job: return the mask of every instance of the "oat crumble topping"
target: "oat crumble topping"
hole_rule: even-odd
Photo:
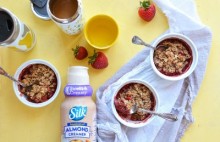
[[[191,63],[192,57],[190,51],[189,51],[190,49],[185,46],[180,40],[170,39],[171,40],[167,39],[168,40],[165,40],[161,43],[158,45],[162,45],[168,48],[159,48],[155,50],[154,55],[154,62],[158,70],[163,73],[163,74],[172,76],[173,75],[179,75],[183,73],[189,66]]]
[[[134,114],[131,115],[130,116],[128,111],[130,110],[132,106],[136,104],[138,107],[139,108],[147,109],[149,110],[153,110],[155,105],[154,98],[152,93],[145,85],[137,83],[132,83],[125,86],[120,90],[115,99],[115,104],[117,112],[118,110],[119,115],[123,115],[122,116],[134,121],[141,121],[145,119],[149,116],[149,114],[145,114],[141,112],[134,113]]]
[[[56,90],[57,85],[57,81],[55,73],[53,72],[51,68],[42,64],[33,64],[35,65],[31,65],[31,66],[24,69],[23,72],[19,78],[21,79],[19,80],[30,87],[25,87],[20,86],[20,92],[25,95],[27,96],[28,100],[32,102],[39,103],[43,102],[51,98]]]

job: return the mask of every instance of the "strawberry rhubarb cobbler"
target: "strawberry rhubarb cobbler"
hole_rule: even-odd
[[[183,41],[183,40],[176,38],[169,38],[171,39],[166,39],[159,43],[155,51],[154,52],[154,63],[156,67],[159,71],[165,75],[170,76],[177,76],[182,74],[186,72],[189,68],[192,62],[192,52],[188,44]]]
[[[19,85],[19,89],[23,96],[24,94],[30,102],[32,102],[39,103],[44,102],[51,98],[54,94],[56,90],[57,86],[57,79],[55,74],[53,70],[47,66],[42,64],[33,64],[23,69],[19,77],[19,81],[20,81],[27,85],[27,87],[23,87]]]
[[[129,110],[130,110],[132,106],[136,104],[138,108],[146,109],[150,110],[154,110],[155,108],[155,99],[153,94],[148,87],[140,83],[131,83],[127,84],[120,89],[115,97],[114,102],[116,110],[119,115],[122,119],[136,121],[145,121],[152,115],[137,111],[137,112],[133,114],[129,114]]]

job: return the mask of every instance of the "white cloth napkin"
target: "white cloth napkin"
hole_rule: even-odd
[[[204,75],[207,61],[211,45],[212,34],[209,28],[202,24],[197,14],[195,4],[193,0],[154,0],[155,4],[164,12],[168,19],[169,25],[169,29],[167,32],[181,33],[189,37],[197,47],[199,55],[199,60],[195,71],[186,79],[178,81],[169,81],[162,79],[155,74],[151,67],[149,57],[145,56],[149,54],[149,48],[146,47],[125,65],[112,77],[96,91],[97,114],[98,140],[100,142],[172,142],[179,141],[189,124],[193,122],[191,111],[191,106],[194,99],[196,97]],[[157,117],[148,125],[144,127],[135,129],[127,127],[119,123],[114,116],[111,109],[111,98],[118,85],[129,79],[142,79],[152,84],[152,86],[158,91],[160,102],[159,111],[164,112],[169,112],[171,111],[178,114],[178,122],[169,122]]]

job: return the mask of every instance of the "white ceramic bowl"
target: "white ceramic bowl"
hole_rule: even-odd
[[[144,81],[140,80],[131,80],[127,81],[123,83],[119,86],[115,92],[112,97],[111,104],[112,110],[114,115],[119,122],[124,125],[129,127],[136,128],[142,127],[150,123],[155,117],[154,115],[150,115],[146,120],[140,121],[134,121],[127,119],[121,117],[118,113],[116,109],[115,104],[114,102],[115,98],[120,90],[121,89],[126,85],[130,84],[131,83],[137,83],[145,85],[146,87],[150,89],[150,90],[154,96],[155,102],[154,111],[158,111],[159,101],[158,95],[155,89],[148,83]]]
[[[60,75],[58,71],[54,66],[55,65],[53,65],[47,61],[39,59],[32,59],[34,60],[30,60],[24,63],[19,67],[15,73],[14,77],[18,80],[19,78],[19,76],[24,69],[29,66],[35,64],[42,64],[47,66],[53,70],[56,76],[57,80],[57,87],[55,92],[52,97],[44,102],[38,103],[36,103],[28,101],[25,95],[21,95],[21,92],[19,91],[18,84],[14,82],[13,84],[13,88],[16,96],[22,103],[30,107],[39,108],[39,107],[43,107],[49,104],[55,100],[55,99],[58,95],[60,90],[61,84],[61,80]]]
[[[186,71],[179,75],[173,76],[169,76],[164,74],[159,71],[155,65],[153,58],[154,54],[154,50],[152,49],[150,52],[150,61],[153,69],[156,74],[162,78],[168,80],[174,81],[183,79],[189,76],[195,69],[197,65],[198,61],[198,52],[196,47],[192,41],[187,37],[181,34],[174,33],[171,33],[163,35],[155,40],[152,45],[155,47],[161,42],[164,40],[168,39],[173,38],[179,39],[183,41],[187,44],[188,44],[191,50],[192,54],[192,62],[190,66]]]

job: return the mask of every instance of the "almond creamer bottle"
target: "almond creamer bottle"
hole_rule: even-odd
[[[92,88],[89,84],[89,80],[88,69],[87,67],[79,66],[73,66],[69,68],[68,73],[68,83],[65,87],[64,89],[65,99],[61,106],[61,142],[96,142],[96,106],[94,102],[91,97],[93,92]]]

